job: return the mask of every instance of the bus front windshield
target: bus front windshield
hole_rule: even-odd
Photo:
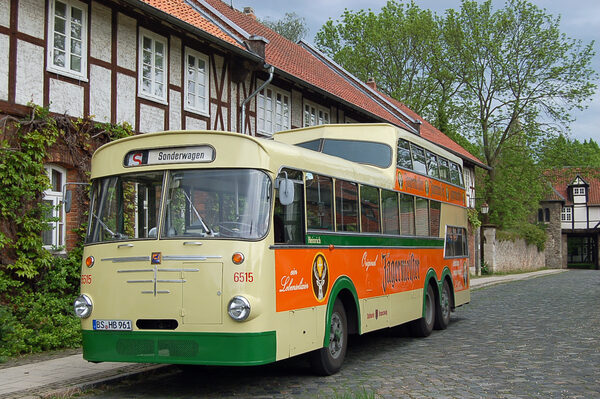
[[[184,170],[135,173],[96,179],[93,184],[91,198],[90,221],[86,240],[88,244],[112,241],[122,241],[138,239],[157,239],[159,232],[161,238],[227,238],[256,240],[265,237],[269,226],[269,213],[272,193],[271,182],[266,173],[257,170],[241,169],[214,169],[210,170]],[[168,186],[163,190],[164,181]]]
[[[271,201],[271,181],[265,173],[257,170],[180,170],[170,172],[165,211],[163,217],[161,238],[214,237],[252,239],[259,239],[265,236],[268,230],[269,213]]]

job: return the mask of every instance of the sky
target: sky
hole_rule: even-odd
[[[301,17],[305,18],[309,32],[305,40],[312,43],[314,37],[324,23],[329,19],[337,20],[346,8],[350,10],[370,9],[376,13],[386,4],[387,0],[315,0],[304,1],[292,0],[222,0],[228,3],[232,3],[234,7],[241,10],[248,6],[253,8],[257,17],[261,19],[268,18],[275,20],[283,18],[286,12],[294,12]],[[561,16],[560,28],[569,38],[580,40],[585,44],[595,41],[594,48],[596,55],[592,62],[592,66],[596,72],[600,74],[600,0],[531,0],[532,3],[554,16]],[[570,136],[581,141],[591,138],[600,143],[600,81],[595,81],[599,88],[585,111],[571,111],[576,121],[571,124]],[[446,9],[451,8],[460,9],[460,0],[413,0],[419,7],[425,9],[430,9],[438,14],[443,14]],[[503,8],[504,0],[493,0],[494,9]]]

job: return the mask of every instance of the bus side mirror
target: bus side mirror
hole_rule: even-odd
[[[280,203],[284,206],[290,205],[294,199],[294,185],[293,181],[289,180],[286,175],[286,177],[281,177],[277,178],[275,184],[279,191],[279,199]]]
[[[64,200],[64,208],[66,213],[68,213],[71,211],[72,199],[72,192],[71,190],[67,190],[65,193]]]

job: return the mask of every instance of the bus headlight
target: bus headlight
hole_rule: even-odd
[[[251,307],[249,301],[245,297],[241,296],[234,296],[229,302],[228,307],[228,313],[231,318],[236,321],[240,322],[246,320],[250,314]]]
[[[75,314],[78,317],[83,319],[89,317],[91,314],[93,306],[90,298],[87,295],[83,294],[76,298],[73,305]]]

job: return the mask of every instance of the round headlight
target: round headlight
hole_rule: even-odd
[[[251,310],[249,301],[245,298],[241,296],[235,296],[229,301],[228,308],[228,313],[231,318],[236,321],[243,321],[247,319],[250,314],[250,310]]]
[[[74,309],[75,315],[80,318],[86,318],[90,316],[93,307],[91,299],[87,295],[83,294],[76,298],[73,305]]]

